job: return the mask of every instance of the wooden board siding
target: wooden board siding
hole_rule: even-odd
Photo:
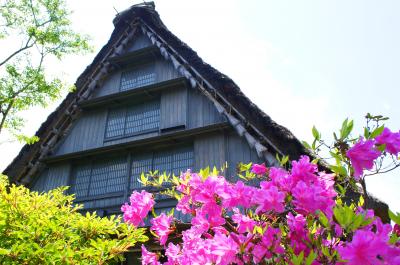
[[[81,201],[77,203],[82,204],[83,204],[85,210],[86,209],[102,209],[115,206],[119,207],[124,203],[127,201],[124,197],[125,196],[119,196],[117,197],[113,197],[98,199],[87,201]]]
[[[194,128],[201,127],[217,123],[224,122],[225,118],[217,112],[215,107],[199,90],[189,89],[188,104],[188,128]]]
[[[262,162],[255,151],[255,150],[251,149],[244,138],[241,137],[234,132],[230,132],[226,137],[227,149],[227,155],[228,169],[226,174],[227,178],[233,181],[239,179],[235,177],[236,173],[236,167],[239,162],[247,163],[251,162],[256,163]]]
[[[131,52],[139,50],[147,47],[152,46],[152,44],[148,37],[142,34],[143,33],[139,33],[134,36],[133,41],[129,44],[127,45],[130,45],[126,52]]]
[[[55,164],[51,165],[48,169],[44,170],[41,175],[40,174],[32,187],[32,190],[39,191],[48,191],[55,188],[62,186],[66,186],[69,184],[69,180],[70,168],[69,163],[64,163],[60,164]]]
[[[233,131],[224,131],[226,132],[216,133],[199,137],[196,138],[194,143],[195,159],[195,170],[209,166],[211,167],[216,166],[218,169],[227,162],[228,164],[228,169],[225,174],[228,179],[232,180],[239,180],[235,177],[236,173],[236,167],[239,162],[248,163],[250,162],[259,163],[263,162],[258,156],[256,152],[250,148],[246,141]]]
[[[103,145],[105,126],[106,124],[107,112],[104,108],[103,110],[94,110],[83,113],[81,117],[77,120],[75,125],[66,137],[64,143],[63,141],[57,150],[56,149],[55,155],[60,155],[89,149],[102,146]]]
[[[117,71],[115,72],[110,74],[105,80],[102,86],[98,88],[96,88],[90,98],[96,98],[107,95],[115,93],[119,91],[120,82],[121,76],[122,71]]]
[[[154,83],[157,83],[177,78],[182,77],[174,68],[172,64],[161,58],[152,62],[132,67],[127,67],[121,70],[112,73],[107,77],[102,86],[96,89],[90,98],[91,99],[116,93],[120,92],[121,77],[123,72],[137,69],[138,71],[145,70],[155,74],[155,78]]]
[[[145,102],[152,102],[159,99],[160,115],[160,131],[151,131],[140,133],[131,136],[127,135],[123,135],[120,137],[105,139],[105,130],[107,122],[108,110],[106,106],[95,109],[85,110],[65,139],[56,150],[53,156],[57,156],[91,149],[106,146],[124,143],[158,136],[164,133],[170,133],[178,130],[193,129],[220,123],[225,121],[225,118],[218,113],[213,105],[201,94],[191,89],[182,86],[171,89],[167,89],[160,91],[161,95],[156,93],[153,96],[153,101],[139,97],[128,101],[123,104],[133,106],[142,103],[145,107]],[[113,109],[113,106],[108,109]],[[117,106],[124,106],[120,104]]]
[[[187,101],[187,89],[184,87],[176,89],[168,90],[162,92],[161,101],[161,124],[160,128],[162,131],[165,130],[180,126],[186,126],[186,117],[187,109],[186,111]]]
[[[200,170],[198,169],[204,168],[208,166],[212,167],[215,166],[219,168],[224,165],[226,160],[225,141],[225,137],[222,131],[221,133],[217,134],[212,134],[195,138],[194,144],[195,164],[195,170]]]

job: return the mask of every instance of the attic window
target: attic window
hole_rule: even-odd
[[[183,172],[194,167],[194,155],[193,146],[185,146],[174,149],[162,150],[138,156],[133,156],[131,167],[131,178],[130,189],[138,189],[143,185],[138,181],[142,172],[146,172],[158,170],[159,172],[163,172],[172,173],[178,175]]]
[[[123,72],[121,76],[120,89],[120,91],[124,91],[148,85],[150,85],[156,82],[156,74],[155,74],[153,65],[148,65],[143,67],[142,67]]]
[[[127,165],[127,161],[126,157],[115,158],[101,161],[86,165],[77,166],[74,171],[73,176],[73,181],[71,188],[72,193],[75,193],[77,198],[91,197],[116,192],[123,192],[125,188]]]
[[[110,110],[108,116],[106,127],[105,136],[105,140],[111,140],[116,138],[127,137],[145,133],[158,131],[160,126],[160,104],[159,100],[157,100],[137,105],[124,107]]]

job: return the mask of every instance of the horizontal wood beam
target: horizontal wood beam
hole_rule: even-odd
[[[71,153],[57,156],[53,156],[47,157],[40,161],[46,163],[51,163],[75,159],[83,158],[87,159],[88,156],[106,155],[115,152],[125,151],[129,151],[135,148],[139,148],[145,146],[154,146],[162,144],[174,143],[177,141],[196,136],[227,129],[231,127],[227,122],[220,122],[222,123],[213,124],[208,126],[185,130],[177,132],[167,132],[159,136],[143,139],[138,140],[126,143],[122,143],[108,146],[105,146],[88,150]]]
[[[83,101],[78,105],[83,109],[89,109],[101,107],[108,106],[113,103],[119,103],[124,102],[143,96],[150,96],[151,98],[151,93],[153,93],[167,89],[171,89],[183,86],[187,86],[187,80],[183,77],[179,77],[181,78],[177,78],[149,85],[133,89],[117,93],[96,98],[85,100],[87,101]]]

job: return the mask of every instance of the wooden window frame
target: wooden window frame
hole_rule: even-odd
[[[104,131],[104,142],[107,142],[135,136],[152,133],[155,132],[160,132],[161,117],[160,98],[157,98],[157,99],[145,102],[138,105],[134,105],[132,106],[126,105],[121,107],[113,108],[108,109],[106,123]],[[138,109],[142,106],[146,107],[146,105],[151,105],[149,104],[153,104],[157,107],[155,108],[150,110],[146,110],[141,113],[142,114],[152,111],[158,111],[158,119],[156,123],[158,123],[157,127],[145,130],[135,132],[131,133],[126,133],[127,129],[128,117],[128,113],[130,109],[138,108]],[[124,113],[124,118],[123,133],[124,134],[115,136],[109,137],[107,137],[107,134],[109,126],[110,117],[110,113],[116,110],[122,110]]]

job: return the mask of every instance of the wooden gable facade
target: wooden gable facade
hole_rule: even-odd
[[[143,188],[138,178],[143,171],[158,170],[177,174],[188,169],[195,170],[208,166],[221,166],[228,163],[227,177],[233,179],[237,162],[265,162],[269,165],[276,165],[275,154],[288,155],[294,160],[307,152],[296,138],[285,128],[275,123],[246,97],[232,80],[202,61],[198,55],[168,30],[161,21],[151,2],[134,6],[118,15],[114,20],[115,28],[109,41],[76,82],[77,90],[69,95],[41,127],[37,133],[41,141],[31,146],[26,145],[5,171],[13,182],[29,186],[32,190],[45,191],[61,186],[70,186],[69,192],[76,194],[76,201],[83,204],[86,210],[95,210],[106,215],[119,213],[121,204],[126,201],[132,190]],[[158,211],[167,210],[174,206],[175,201],[160,197],[157,206]]]

